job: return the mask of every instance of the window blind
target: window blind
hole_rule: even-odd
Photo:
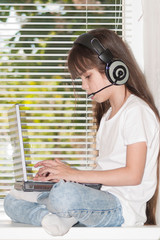
[[[92,29],[102,27],[106,27],[115,31],[123,37],[124,31],[124,10],[125,2],[121,0],[110,0],[106,1],[86,0],[81,1],[77,0],[48,1],[44,0],[38,1],[13,1],[5,0],[0,3],[0,103],[0,193],[0,198],[4,197],[13,186],[15,180],[14,173],[13,154],[11,148],[7,115],[8,110],[14,103],[19,103],[20,106],[24,145],[27,168],[29,174],[33,171],[33,167],[36,162],[41,160],[58,158],[63,161],[66,161],[74,167],[78,167],[82,169],[92,169],[95,165],[96,150],[95,147],[95,123],[92,114],[92,102],[86,98],[85,92],[81,90],[81,80],[77,79],[73,85],[66,67],[66,60],[67,54],[75,39],[81,34]]]

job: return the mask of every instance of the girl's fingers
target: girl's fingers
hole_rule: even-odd
[[[46,177],[42,176],[36,177],[33,179],[36,181],[47,181],[58,182],[59,180],[53,175],[55,174],[50,174]]]
[[[51,168],[43,167],[39,169],[35,176],[35,177],[46,176],[50,174],[51,170]],[[53,170],[52,171],[53,173]]]
[[[59,159],[57,163],[57,159],[55,160],[47,160],[41,161],[35,164],[34,167],[38,167],[42,166],[51,167],[56,165],[59,161]]]

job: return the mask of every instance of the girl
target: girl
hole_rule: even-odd
[[[49,193],[26,193],[13,190],[5,199],[4,205],[6,212],[11,218],[14,221],[37,225],[42,225],[47,232],[55,236],[65,234],[72,226],[78,222],[86,226],[99,227],[132,226],[143,225],[144,223],[155,224],[155,212],[158,186],[157,182],[157,178],[159,143],[159,115],[150,92],[147,86],[145,79],[128,48],[119,36],[112,31],[105,29],[98,29],[79,36],[69,54],[68,59],[68,67],[73,79],[80,76],[82,80],[82,87],[93,100],[96,104],[95,105],[94,113],[97,121],[97,148],[99,152],[97,159],[97,168],[92,171],[84,171],[73,169],[67,165],[58,160],[48,160],[37,163],[35,167],[41,167],[35,177],[35,180],[42,181],[52,181],[57,182]],[[85,182],[90,183],[98,183],[102,184],[101,190],[92,189],[80,184]]]

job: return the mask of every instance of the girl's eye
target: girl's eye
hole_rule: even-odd
[[[90,75],[88,75],[87,74],[86,79],[89,79]]]

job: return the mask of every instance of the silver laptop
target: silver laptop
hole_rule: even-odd
[[[29,191],[39,191],[37,192],[44,191],[50,191],[53,186],[56,183],[48,181],[44,182],[38,182],[33,180],[28,179],[27,172],[25,157],[23,140],[21,122],[20,111],[19,106],[20,105],[16,104],[8,110],[8,118],[10,134],[10,140],[12,147],[13,157],[13,161],[15,177],[15,181],[14,188],[18,190]],[[83,185],[97,189],[101,189],[101,184],[97,184],[83,183]]]

